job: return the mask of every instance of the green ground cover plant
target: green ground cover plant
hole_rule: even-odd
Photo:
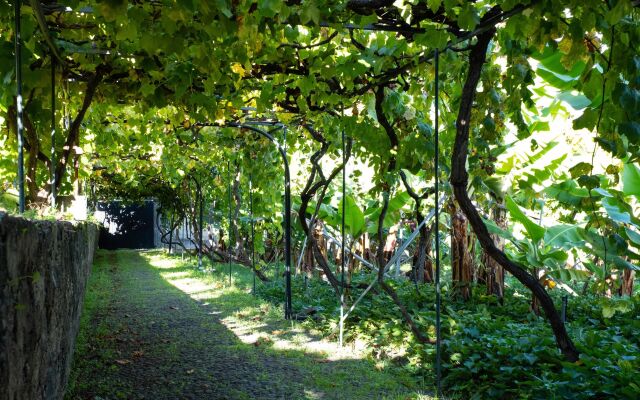
[[[587,399],[600,398],[630,399],[640,396],[640,341],[636,333],[640,327],[640,294],[618,300],[589,295],[570,298],[567,311],[569,331],[579,344],[581,359],[574,363],[564,361],[557,349],[551,332],[543,318],[532,314],[526,290],[511,280],[504,300],[509,306],[501,305],[494,296],[483,295],[485,288],[478,287],[469,303],[460,302],[448,295],[450,291],[445,287],[443,325],[444,388],[447,394],[457,398]],[[361,302],[346,324],[346,341],[361,340],[367,342],[371,357],[382,357],[403,367],[433,384],[432,370],[435,354],[433,345],[418,343],[404,323],[399,312],[390,312],[393,302],[385,296],[372,296]],[[305,290],[303,279],[297,279],[294,285],[295,307],[300,310],[310,306],[319,311],[320,318],[305,323],[334,337],[339,317],[339,304],[327,286],[311,281]],[[434,288],[421,286],[418,291],[411,281],[394,284],[398,294],[410,309],[421,328],[435,338]],[[260,287],[258,294],[278,304],[284,295],[283,284],[277,281]],[[552,292],[555,303],[561,304],[561,292]],[[621,310],[610,315],[609,309]]]

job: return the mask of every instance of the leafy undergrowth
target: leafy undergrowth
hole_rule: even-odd
[[[465,304],[450,298],[444,288],[442,321],[443,343],[443,387],[446,394],[455,398],[544,399],[623,399],[640,398],[640,339],[637,334],[640,330],[640,295],[621,299],[608,299],[591,295],[570,298],[568,309],[568,329],[582,355],[577,363],[565,362],[556,347],[554,338],[546,321],[530,312],[527,292],[515,284],[508,290],[503,306],[494,297],[482,295],[484,288],[478,287],[471,301]],[[397,362],[429,384],[433,384],[435,355],[434,346],[419,344],[405,325],[398,310],[385,293],[369,293],[347,320],[345,338],[349,341],[363,341],[368,344],[371,356]],[[294,309],[301,310],[313,306],[318,312],[320,317],[306,323],[328,334],[334,334],[339,320],[338,302],[328,285],[310,279],[307,288],[300,278],[293,282]],[[432,286],[426,285],[417,290],[410,282],[390,282],[396,289],[400,297],[424,332],[435,339],[435,294]],[[283,282],[275,282],[260,288],[259,295],[278,303],[283,298]],[[561,293],[553,290],[552,295],[559,306]],[[356,298],[360,291],[355,291],[351,297]]]

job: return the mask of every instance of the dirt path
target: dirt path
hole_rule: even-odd
[[[75,359],[68,399],[339,399],[414,398],[386,372],[373,371],[377,378],[350,376],[356,371],[374,369],[366,361],[351,359],[330,361],[320,355],[290,350],[279,350],[258,341],[251,344],[243,343],[221,320],[226,314],[216,309],[216,301],[225,301],[221,298],[210,302],[197,301],[165,280],[157,269],[150,264],[148,258],[136,252],[105,252],[99,254],[93,273],[98,282],[91,285],[90,290],[99,291],[97,296],[88,296],[90,321],[82,327],[79,349]],[[176,268],[173,274],[187,273]]]

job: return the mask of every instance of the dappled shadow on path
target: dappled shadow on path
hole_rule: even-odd
[[[318,340],[300,330],[278,330],[279,325],[268,318],[269,311],[255,308],[256,315],[244,315],[240,305],[246,305],[246,293],[214,287],[201,287],[202,281],[190,278],[184,267],[172,268],[171,263],[154,262],[151,256],[130,251],[100,252],[96,268],[106,268],[112,286],[108,294],[108,305],[94,315],[91,323],[84,327],[88,343],[74,361],[75,379],[70,399],[126,398],[131,399],[341,399],[412,398],[390,373],[374,371],[370,362],[352,358],[333,359],[321,350],[316,352],[295,350],[285,345],[293,340],[299,343]],[[250,323],[242,324],[243,317]]]

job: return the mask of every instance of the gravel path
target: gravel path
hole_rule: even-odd
[[[105,252],[99,254],[98,268],[108,268],[108,281],[111,286],[107,292],[108,299],[100,299],[108,305],[93,312],[90,326],[85,328],[86,344],[74,360],[73,382],[68,399],[323,399],[338,399],[348,394],[338,386],[330,394],[325,387],[318,389],[295,357],[316,357],[304,354],[293,356],[288,352],[278,352],[265,346],[243,343],[221,321],[214,304],[201,303],[193,299],[167,282],[138,252]],[[362,362],[358,360],[343,360],[328,362],[317,357],[330,379],[333,373],[349,373],[349,363]],[[371,382],[371,389],[364,399],[383,398],[385,390]],[[354,383],[367,385],[355,379]],[[349,393],[350,400],[355,397]]]

